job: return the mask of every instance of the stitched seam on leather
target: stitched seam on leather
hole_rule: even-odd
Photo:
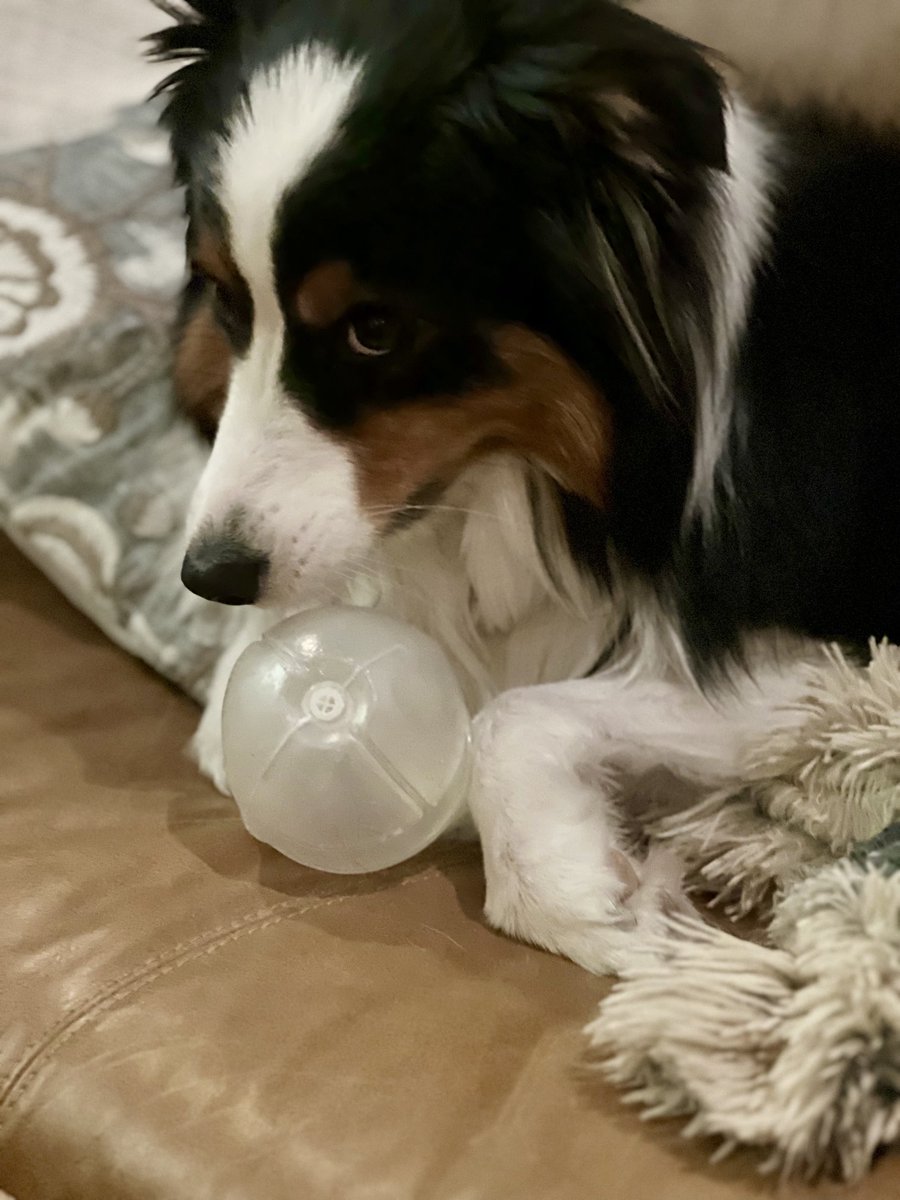
[[[91,1005],[95,1000],[156,965],[181,954],[192,947],[204,944],[254,921],[266,918],[285,910],[295,911],[300,903],[296,897],[272,905],[258,908],[212,930],[207,930],[157,952],[142,962],[101,985],[89,1001],[83,1001],[64,1007],[58,1020],[27,1045],[21,1055],[19,1064],[0,1080],[0,1109],[4,1104],[8,1089],[13,1085],[23,1063],[61,1029],[66,1027],[79,1011]],[[463,855],[444,858],[440,865],[455,866],[467,861]],[[437,865],[420,876],[414,875],[402,881],[400,887],[421,878],[428,878],[438,869]],[[322,898],[304,908],[303,912],[313,910],[332,898]],[[365,892],[342,893],[339,900],[353,899]]]
[[[19,1063],[0,1082],[0,1109],[4,1104],[9,1090],[15,1086],[15,1081],[23,1066],[33,1054],[78,1016],[79,1011],[88,1008],[99,998],[115,990],[137,976],[172,957],[176,957],[193,947],[203,944],[254,921],[273,915],[283,910],[293,910],[299,903],[297,899],[292,899],[245,914],[224,925],[203,932],[156,953],[137,966],[102,984],[89,1000],[66,1006],[57,1021],[28,1044],[22,1054]]]
[[[241,938],[274,926],[289,918],[328,908],[365,895],[361,892],[352,892],[300,906],[297,901],[285,901],[188,940],[153,956],[144,963],[99,990],[91,999],[71,1010],[27,1047],[18,1064],[7,1076],[0,1090],[0,1137],[20,1099],[46,1063],[94,1018],[102,1015],[120,1001],[135,994],[156,980]],[[400,881],[397,888],[403,888],[432,879],[442,868],[459,866],[468,861],[467,857],[450,858],[420,875],[414,875]]]

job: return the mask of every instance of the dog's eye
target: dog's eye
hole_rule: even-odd
[[[401,333],[401,323],[399,317],[387,307],[379,305],[368,305],[357,308],[350,316],[347,326],[347,338],[350,349],[356,354],[371,357],[383,357],[393,352],[397,347]]]

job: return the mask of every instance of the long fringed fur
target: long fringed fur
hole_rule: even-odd
[[[767,1149],[766,1169],[815,1178],[825,1172],[853,1182],[866,1174],[879,1148],[900,1139],[900,826],[858,849],[853,846],[895,822],[900,808],[900,647],[873,644],[871,663],[860,670],[836,650],[810,671],[802,721],[757,747],[747,761],[747,787],[738,797],[717,795],[685,814],[657,819],[653,832],[686,859],[694,887],[709,892],[735,914],[773,915],[767,947],[748,942],[694,920],[672,919],[666,936],[643,946],[587,1032],[602,1071],[652,1116],[689,1116],[686,1135],[716,1137],[724,1153],[740,1144]]]

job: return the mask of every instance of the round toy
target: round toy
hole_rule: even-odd
[[[226,775],[246,827],[253,836],[303,865],[336,874],[366,873],[383,869],[412,857],[437,839],[462,811],[468,779],[470,732],[469,714],[456,676],[440,647],[419,630],[372,610],[332,607],[300,614],[279,624],[245,651],[234,668],[224,701],[223,728]]]

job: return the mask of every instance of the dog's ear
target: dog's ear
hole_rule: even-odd
[[[525,123],[545,125],[584,161],[597,155],[616,156],[624,162],[662,176],[676,176],[702,169],[727,169],[727,158],[723,84],[709,52],[610,0],[559,0],[555,5],[528,0],[492,0],[495,45],[489,47],[487,78],[479,91],[482,104],[489,96],[501,121],[504,113],[513,134]]]
[[[690,167],[728,169],[723,82],[706,53],[702,49],[652,22],[624,10],[615,12],[608,22],[602,22],[604,37],[595,60],[587,65],[586,78],[576,79],[575,92],[580,100],[593,100],[596,119],[610,133],[613,147],[625,157],[667,174]]]

